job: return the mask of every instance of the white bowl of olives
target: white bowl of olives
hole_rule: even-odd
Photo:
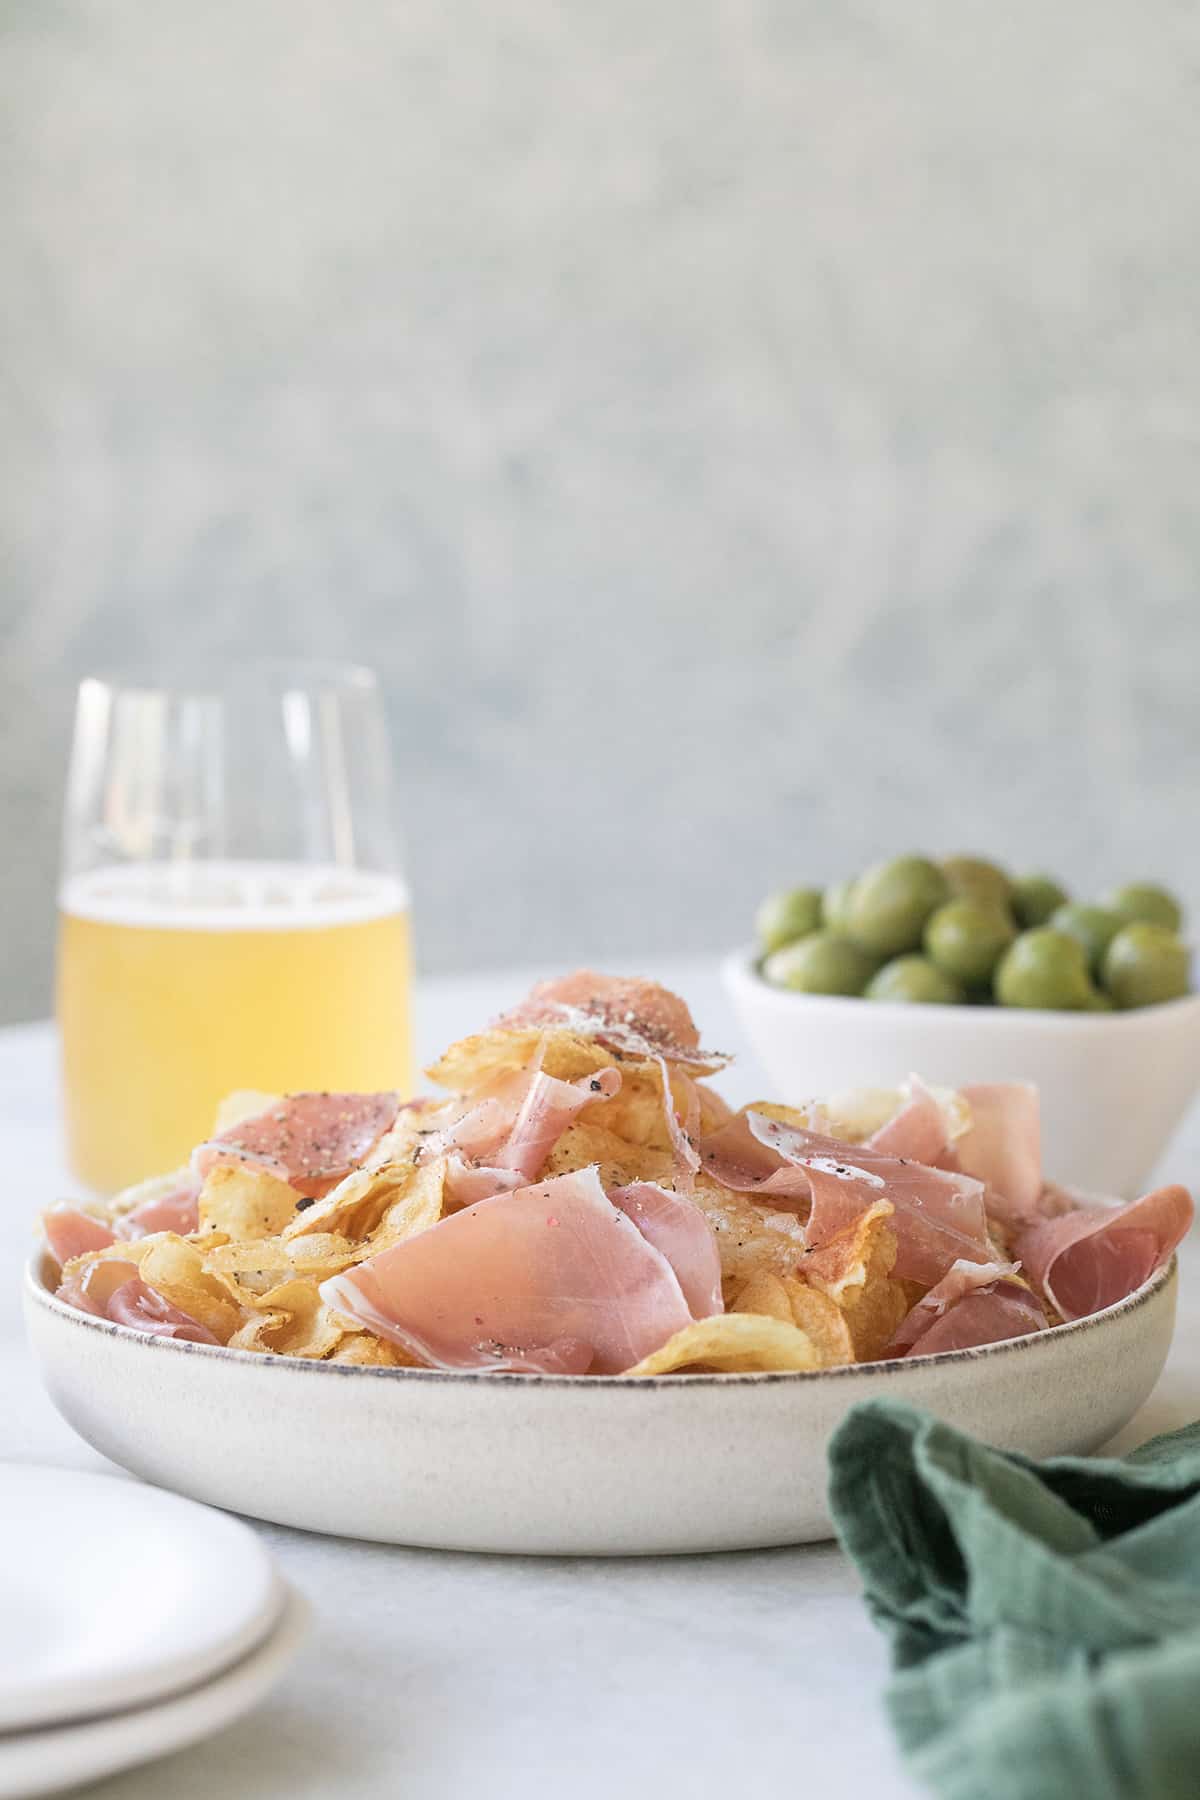
[[[774,1083],[793,1102],[851,1087],[892,1086],[909,1071],[948,1087],[987,1081],[1031,1080],[1040,1088],[1045,1164],[1058,1180],[1093,1192],[1125,1196],[1141,1188],[1200,1083],[1200,998],[1192,990],[1191,961],[1178,902],[1158,885],[1131,884],[1096,904],[1075,902],[1045,874],[1014,879],[983,858],[953,857],[939,863],[913,855],[877,865],[855,880],[773,894],[758,911],[758,944],[727,959],[725,979],[748,1036]]]

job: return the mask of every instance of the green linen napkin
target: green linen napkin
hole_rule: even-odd
[[[887,1697],[893,1724],[911,1770],[946,1800],[1196,1800],[1200,1793],[1200,1422],[1153,1440],[1125,1459],[1056,1458],[1041,1463],[993,1450],[914,1407],[874,1400],[855,1407],[834,1434],[830,1449],[830,1502],[839,1539],[862,1573],[869,1610],[891,1641],[895,1671]]]

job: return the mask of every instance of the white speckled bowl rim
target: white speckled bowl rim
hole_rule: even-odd
[[[31,1258],[25,1269],[25,1286],[33,1301],[81,1330],[97,1331],[156,1352],[307,1372],[311,1375],[427,1383],[479,1383],[579,1389],[619,1388],[632,1392],[686,1383],[690,1386],[843,1381],[866,1375],[892,1375],[999,1356],[1034,1352],[1069,1335],[1095,1329],[1146,1304],[1175,1274],[1178,1262],[1175,1255],[1129,1296],[1110,1307],[1075,1321],[998,1342],[925,1356],[841,1365],[827,1370],[670,1374],[642,1377],[623,1375],[552,1375],[511,1371],[411,1369],[363,1366],[264,1353],[171,1339],[94,1317],[55,1299],[42,1272],[50,1260],[44,1251]]]

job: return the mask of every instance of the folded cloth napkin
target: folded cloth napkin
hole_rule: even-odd
[[[892,1401],[857,1405],[838,1428],[830,1447],[830,1506],[841,1542],[862,1573],[868,1607],[892,1643],[895,1672],[887,1697],[893,1725],[913,1772],[947,1800],[1195,1800],[1200,1794],[1200,1422],[1153,1440],[1125,1459],[1054,1458],[1041,1463],[993,1450],[919,1410]]]

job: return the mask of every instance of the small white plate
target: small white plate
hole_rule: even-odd
[[[6,1525],[0,1567],[0,1732],[22,1731],[146,1704],[210,1678],[260,1644],[279,1620],[283,1591],[270,1559],[254,1534],[242,1523],[177,1496],[115,1477],[31,1466],[0,1465],[0,1516]]]
[[[1146,1399],[1164,1363],[1173,1327],[1177,1281],[1175,1259],[1135,1294],[1104,1313],[1020,1339],[939,1355],[805,1373],[671,1375],[649,1379],[491,1374],[363,1367],[273,1356],[149,1336],[69,1308],[47,1291],[50,1263],[40,1258],[28,1267],[24,1298],[31,1341],[51,1396],[68,1421],[101,1452],[148,1478],[211,1503],[304,1529],[419,1546],[542,1554],[650,1554],[751,1548],[827,1537],[826,1454],[829,1437],[855,1401],[883,1395],[913,1402],[998,1446],[1035,1455],[1093,1450],[1108,1441]]]
[[[85,1722],[0,1737],[0,1800],[24,1800],[89,1783],[207,1738],[257,1705],[274,1685],[296,1653],[306,1629],[308,1613],[304,1602],[284,1587],[282,1613],[269,1637],[247,1656],[211,1680],[156,1704]]]

